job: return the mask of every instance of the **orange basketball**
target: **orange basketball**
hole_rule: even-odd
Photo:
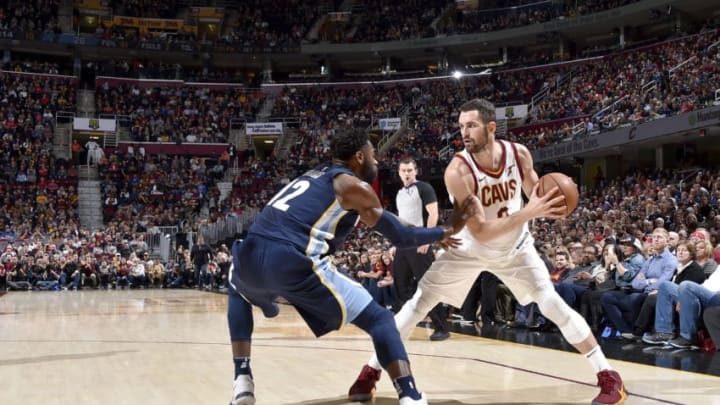
[[[559,207],[565,207],[565,217],[569,216],[577,206],[579,195],[577,186],[571,178],[562,173],[557,172],[553,172],[542,176],[539,180],[538,193],[540,197],[555,187],[558,187],[558,192],[565,196],[565,200],[555,206]]]

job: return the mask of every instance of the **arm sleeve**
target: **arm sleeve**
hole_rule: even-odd
[[[648,284],[647,281],[648,277],[647,276],[649,269],[650,260],[647,260],[642,266],[641,270],[638,273],[637,271],[633,274],[631,284],[632,288],[636,290],[645,290]],[[641,279],[637,279],[634,277],[641,273],[645,274],[645,278]],[[629,269],[622,277],[627,280],[626,276],[630,273]],[[631,258],[631,261],[635,258]]]
[[[395,245],[399,248],[406,248],[420,246],[444,239],[444,230],[440,227],[436,227],[430,228],[405,226],[400,222],[396,216],[384,210],[383,213],[376,224],[374,228],[386,237]]]
[[[641,270],[645,266],[647,261],[640,255],[633,255],[630,259],[623,262],[623,266],[624,266],[626,270],[624,274],[619,278],[622,280],[628,282],[632,281],[635,277]]]

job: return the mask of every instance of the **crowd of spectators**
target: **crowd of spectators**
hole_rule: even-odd
[[[599,12],[633,3],[638,0],[597,1],[593,0],[565,2],[560,2],[525,0],[506,7],[496,7],[489,9],[482,7],[475,9],[461,9],[454,5],[437,24],[437,30],[439,34],[453,35],[470,33],[494,31],[541,23],[557,19],[562,19]]]
[[[59,0],[32,0],[30,1],[14,1],[4,2],[5,6],[0,6],[0,32],[31,31],[55,32],[59,29],[57,23]]]
[[[228,270],[231,264],[231,254],[227,246],[221,245],[216,248],[205,247],[199,239],[190,249],[188,241],[179,244],[171,259],[167,261],[151,256],[145,233],[131,231],[126,224],[111,224],[102,230],[91,231],[81,226],[68,226],[63,234],[56,236],[36,234],[28,238],[9,241],[0,253],[0,287],[4,290],[38,290],[53,291],[95,289],[197,288],[208,290],[226,291]]]
[[[510,139],[525,143],[532,148],[541,147],[582,135],[661,118],[702,108],[715,103],[715,92],[720,86],[717,64],[720,59],[720,51],[715,43],[720,37],[718,29],[709,29],[699,34],[688,36],[661,44],[615,54],[587,63],[575,65],[567,85],[555,91],[540,103],[532,115],[532,121],[557,120],[545,126],[533,125],[510,130]]]
[[[174,63],[166,63],[148,60],[113,60],[99,61],[93,65],[96,76],[103,76],[145,79],[182,80],[188,82],[227,83],[240,83],[247,82],[248,78],[243,70],[237,69],[210,67],[198,67],[184,66]]]
[[[371,42],[404,40],[428,37],[467,34],[502,30],[594,13],[629,4],[638,0],[622,0],[605,2],[592,0],[588,1],[558,2],[529,0],[514,2],[494,2],[488,5],[481,2],[475,9],[453,1],[437,0],[430,2],[420,2],[416,0],[405,0],[398,2],[391,2],[378,0],[367,3],[360,13],[360,17],[345,25],[343,34],[327,38],[335,42]]]
[[[2,70],[15,72],[34,73],[57,75],[72,75],[72,68],[67,65],[69,64],[64,64],[52,62],[33,60],[12,60],[3,63]]]
[[[113,15],[146,18],[152,18],[173,19],[177,18],[178,8],[178,2],[174,0],[159,1],[153,0],[110,0],[108,5],[112,11]]]
[[[201,216],[215,220],[217,215],[225,213],[220,201],[220,192],[217,187],[217,182],[223,179],[228,165],[218,158],[178,155],[159,155],[147,156],[133,150],[131,154],[117,151],[101,161],[98,165],[98,173],[101,179],[101,190],[103,202],[103,216],[106,223],[131,223],[135,227],[134,231],[144,232],[154,226],[177,226],[183,230],[185,220],[189,223],[197,222]]]
[[[50,78],[38,75],[21,75],[10,73],[0,73],[0,123],[2,134],[0,140],[0,165],[2,172],[0,179],[0,230],[5,238],[26,237],[36,234],[62,232],[64,226],[77,222],[77,170],[67,161],[54,157],[52,153],[55,114],[58,110],[74,108],[74,82],[69,79]]]
[[[331,5],[333,1],[314,2],[310,3],[298,0],[279,0],[270,2],[259,0],[243,2],[237,12],[238,18],[229,31],[222,37],[225,42],[231,44],[241,44],[260,48],[268,47],[273,48],[283,46],[299,46],[314,23],[320,16],[319,7]]]
[[[454,2],[446,0],[435,0],[429,3],[412,0],[393,2],[375,0],[361,6],[355,6],[339,32],[328,36],[321,32],[321,38],[336,42],[370,42],[404,40],[428,37],[464,34],[500,30],[599,12],[631,3],[637,0],[563,2],[539,1],[503,2],[490,6],[481,6],[475,9],[466,9]],[[253,0],[227,10],[228,15],[236,16],[222,30],[216,45],[227,45],[236,48],[297,50],[315,24],[328,18],[326,12],[339,11],[340,2],[329,0],[312,4],[296,0],[279,0],[271,2]],[[140,34],[137,30],[124,27],[112,27],[107,30],[99,26],[96,36],[104,41],[104,46],[137,46],[149,49],[175,49],[183,44],[189,44],[194,49],[201,45],[215,42],[207,38],[199,38],[190,33],[156,34]],[[156,2],[141,0],[120,0],[110,3],[115,14],[149,18],[177,18],[178,10],[176,2]]]
[[[131,122],[131,136],[134,141],[206,143],[222,143],[227,142],[232,119],[250,119],[258,113],[265,99],[263,93],[257,90],[249,90],[239,87],[229,87],[219,90],[201,86],[189,86],[177,87],[158,85],[154,87],[124,86],[113,86],[105,83],[97,87],[95,95],[96,109],[98,113],[112,114],[129,117]]]
[[[346,38],[339,38],[343,42],[347,41],[358,42],[376,42],[402,40],[424,37],[436,36],[431,26],[434,20],[440,16],[448,2],[444,0],[435,0],[431,1],[413,0],[394,1],[386,0],[373,0],[364,3],[364,9],[352,35]]]

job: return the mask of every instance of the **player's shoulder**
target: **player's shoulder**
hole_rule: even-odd
[[[449,175],[465,174],[471,172],[471,168],[470,163],[464,155],[460,153],[456,153],[450,161],[445,171],[446,175],[451,174]]]

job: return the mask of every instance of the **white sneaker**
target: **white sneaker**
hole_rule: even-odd
[[[424,393],[425,392],[421,393],[421,399],[417,400],[414,400],[408,396],[402,397],[399,401],[399,405],[426,405],[428,404],[427,399]]]
[[[255,403],[253,378],[251,376],[240,374],[235,380],[233,384],[233,397],[229,405],[254,405]]]

